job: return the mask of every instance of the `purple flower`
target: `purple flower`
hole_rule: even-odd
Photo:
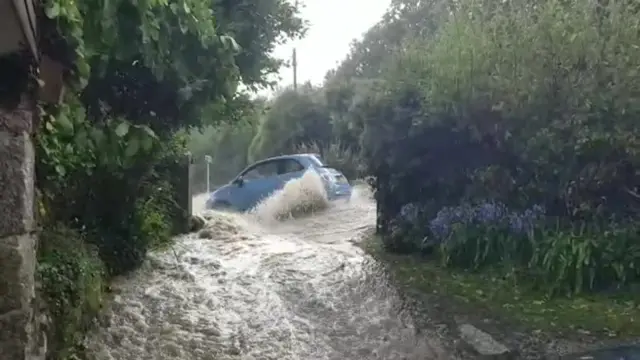
[[[418,206],[413,203],[409,203],[404,205],[403,205],[400,211],[400,216],[405,220],[411,222],[417,220],[419,214],[419,210]]]
[[[437,213],[435,218],[430,221],[429,225],[432,235],[441,241],[447,238],[455,225],[487,227],[489,226],[503,228],[514,234],[524,234],[532,230],[535,226],[544,216],[545,212],[543,206],[537,205],[522,212],[510,212],[504,204],[496,202],[484,202],[474,206],[466,205],[451,207],[444,207]]]
[[[484,203],[476,206],[475,211],[475,219],[477,223],[488,225],[491,225],[499,223],[504,219],[507,214],[507,209],[505,205],[500,203],[495,203]]]

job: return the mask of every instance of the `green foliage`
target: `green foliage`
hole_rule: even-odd
[[[361,178],[363,174],[363,165],[358,153],[355,152],[348,147],[338,142],[334,142],[324,146],[315,142],[307,144],[302,144],[296,147],[295,152],[298,153],[310,153],[319,154],[325,164],[326,165],[341,171],[348,179],[353,180]]]
[[[88,255],[69,250],[70,259],[63,258],[65,250],[45,250],[41,265],[47,301],[52,307],[62,351],[51,354],[52,358],[65,358],[84,329],[77,319],[95,315],[93,307],[69,303],[84,298],[82,284],[95,280],[106,281],[112,276],[132,271],[143,262],[149,249],[168,246],[173,234],[180,230],[179,221],[184,222],[187,170],[184,160],[186,142],[183,134],[191,127],[237,121],[248,111],[248,98],[237,91],[239,84],[251,89],[269,85],[268,76],[277,71],[282,62],[271,55],[275,45],[287,39],[302,36],[305,24],[299,17],[297,4],[281,0],[243,1],[184,0],[171,2],[165,1],[92,0],[86,1],[48,0],[40,4],[38,23],[41,53],[63,65],[67,95],[62,104],[43,108],[44,117],[37,132],[36,183],[42,195],[41,220],[49,228],[61,226],[78,235],[72,238],[79,250],[94,246],[99,259],[86,260]],[[95,263],[104,268],[104,274],[92,273],[90,281],[68,272]],[[61,292],[67,285],[78,289]],[[252,137],[252,133],[246,135],[247,146]],[[245,162],[246,150],[241,157]]]
[[[640,279],[640,247],[637,242],[638,229],[634,227],[621,227],[613,226],[605,230],[598,230],[585,226],[575,229],[555,229],[540,235],[538,239],[534,239],[535,248],[529,266],[533,270],[532,275],[539,285],[551,293],[574,294],[587,291],[615,290],[626,289]]]
[[[640,165],[638,129],[635,120],[640,114],[638,85],[640,62],[638,7],[631,2],[620,0],[601,3],[549,0],[532,5],[520,0],[499,3],[487,1],[431,2],[395,0],[383,19],[352,47],[351,53],[337,69],[328,74],[323,90],[334,137],[362,157],[366,175],[373,175],[378,212],[378,231],[383,234],[388,248],[398,251],[419,250],[420,240],[429,234],[429,222],[442,207],[496,200],[516,210],[542,204],[557,226],[537,228],[531,235],[516,237],[496,227],[458,226],[441,250],[442,259],[448,266],[474,270],[496,267],[553,295],[624,288],[638,281],[637,262],[640,257],[635,248],[640,200]],[[411,221],[402,219],[401,210],[407,204],[417,205],[419,216]]]
[[[513,281],[535,286],[551,295],[572,295],[588,292],[625,289],[640,279],[640,273],[638,269],[640,258],[640,248],[636,242],[637,230],[626,227],[615,227],[605,230],[584,226],[572,229],[554,227],[547,229],[538,229],[525,236],[515,236],[494,227],[485,227],[471,226],[455,228],[450,239],[441,245],[442,262],[447,266],[476,271],[490,267],[498,267],[505,271]]]
[[[166,241],[166,236],[160,229],[157,234],[138,230],[151,214],[138,214],[149,207],[140,207],[139,202],[156,204],[162,197],[171,198],[172,189],[154,179],[155,172],[154,165],[165,156],[179,156],[166,150],[167,146],[159,142],[154,132],[144,125],[134,125],[124,120],[115,120],[100,124],[92,124],[85,119],[83,108],[72,97],[46,118],[38,135],[37,155],[39,162],[37,168],[37,183],[42,191],[44,204],[48,215],[44,220],[53,223],[62,223],[72,228],[88,233],[87,239],[96,245],[110,273],[117,274],[132,268],[141,262],[149,246],[155,241]],[[156,216],[165,217],[166,208],[161,211],[155,204]]]
[[[303,33],[304,23],[298,16],[298,8],[286,1],[270,0],[257,3],[250,1],[221,2],[208,0],[188,0],[177,2],[155,1],[140,2],[95,0],[79,2],[60,0],[51,0],[44,3],[46,17],[41,20],[48,31],[43,38],[43,50],[53,58],[61,61],[72,71],[73,79],[86,86],[81,97],[91,119],[95,121],[121,116],[137,124],[148,124],[158,133],[179,128],[184,125],[199,124],[204,120],[210,121],[218,119],[202,115],[203,110],[215,108],[217,116],[231,112],[239,81],[250,87],[267,85],[267,76],[278,70],[280,62],[270,54],[275,44],[289,37],[297,37]]]
[[[323,144],[328,144],[332,136],[331,127],[331,121],[321,92],[309,84],[305,84],[298,89],[286,89],[273,100],[268,106],[268,110],[260,121],[257,133],[252,142],[249,149],[249,162],[257,161],[264,158],[293,152],[298,145],[314,141]]]
[[[189,135],[188,149],[192,154],[194,161],[193,178],[192,183],[194,192],[198,193],[206,190],[206,167],[205,156],[211,156],[212,160],[210,167],[210,178],[212,187],[218,186],[227,182],[235,176],[248,165],[247,161],[250,144],[256,133],[263,109],[262,100],[257,100],[242,114],[240,119],[235,122],[206,127],[200,130],[192,130]]]
[[[426,261],[420,256],[414,254],[402,255],[385,252],[380,238],[375,236],[364,240],[361,244],[368,253],[384,264],[399,289],[411,297],[416,296],[416,300],[425,304],[425,309],[434,309],[433,313],[424,314],[429,321],[457,326],[451,314],[464,315],[467,321],[487,324],[486,319],[492,319],[492,335],[512,334],[515,330],[533,333],[531,339],[539,338],[534,334],[550,336],[540,345],[547,347],[549,339],[554,342],[578,334],[580,339],[584,339],[584,330],[600,339],[614,337],[634,339],[640,334],[640,324],[635,320],[640,314],[634,294],[582,294],[571,298],[563,297],[549,297],[548,295],[514,282],[514,277],[506,276],[503,272],[490,269],[474,272],[441,266],[435,261]],[[535,352],[534,358],[541,353]]]
[[[39,243],[37,272],[42,288],[41,293],[46,303],[53,322],[48,334],[49,344],[49,354],[50,358],[65,359],[82,349],[85,331],[92,325],[93,319],[101,309],[103,303],[105,287],[103,265],[93,248],[89,246],[79,233],[68,229],[60,225],[51,225],[43,229],[39,235]]]

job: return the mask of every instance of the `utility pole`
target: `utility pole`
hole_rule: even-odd
[[[294,90],[297,90],[297,55],[295,47],[293,50],[292,57],[293,78],[293,84]]]

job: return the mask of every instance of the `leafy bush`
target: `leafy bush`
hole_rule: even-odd
[[[498,267],[517,280],[525,279],[528,283],[542,289],[550,294],[574,294],[583,292],[608,290],[624,288],[639,280],[640,245],[637,244],[638,230],[635,225],[609,224],[604,228],[584,223],[575,224],[572,228],[561,226],[561,222],[551,223],[539,205],[521,212],[510,211],[503,203],[485,202],[474,206],[468,205],[442,208],[431,221],[424,221],[417,206],[413,204],[406,204],[401,211],[401,216],[408,226],[424,225],[427,229],[419,229],[418,234],[426,234],[421,245],[424,250],[436,251],[445,265],[474,271],[489,267]]]
[[[155,223],[162,221],[171,226],[169,207],[174,196],[172,187],[165,179],[170,179],[170,174],[159,175],[157,165],[164,161],[178,158],[183,145],[162,144],[153,131],[143,125],[133,125],[124,120],[110,121],[103,125],[93,125],[85,119],[83,109],[70,98],[66,104],[53,111],[43,123],[38,138],[37,153],[38,157],[37,182],[41,190],[48,216],[45,220],[51,223],[63,223],[72,228],[87,234],[87,240],[96,246],[110,274],[120,274],[136,267],[142,262],[150,246],[157,241],[167,242],[166,229],[156,226],[153,233],[148,226],[151,217],[156,217]]]
[[[362,129],[359,140],[367,175],[374,176],[374,193],[378,207],[377,228],[388,250],[407,252],[438,244],[439,252],[447,265],[477,270],[489,266],[505,267],[553,293],[571,293],[625,286],[637,280],[636,262],[640,259],[631,239],[637,238],[637,220],[640,213],[640,139],[636,119],[640,113],[638,93],[640,54],[638,7],[621,0],[604,3],[551,0],[532,4],[518,0],[500,3],[484,1],[463,1],[444,7],[440,1],[418,4],[408,0],[395,3],[385,18],[355,46],[350,56],[330,78],[330,103],[337,107],[329,113],[340,115],[341,127]],[[535,206],[545,209],[545,216],[527,226],[527,231],[515,232]],[[492,215],[503,219],[488,224],[477,216],[490,205]],[[369,77],[368,90],[357,95],[353,84],[365,81]],[[405,23],[405,30],[399,31],[396,23]]]
[[[630,285],[636,283],[640,280],[640,246],[637,241],[639,233],[637,226],[621,226],[609,225],[605,230],[583,224],[572,229],[564,229],[552,228],[540,233],[533,241],[535,245],[534,252],[529,264],[531,277],[539,287],[551,293],[572,294],[588,291],[599,291],[624,290]]]
[[[542,208],[537,206],[522,212],[509,211],[506,206],[502,204],[489,202],[473,206],[446,207],[440,210],[435,218],[429,222],[429,227],[431,238],[427,237],[423,242],[423,246],[428,246],[439,243],[444,256],[443,261],[448,265],[455,265],[466,268],[478,269],[487,265],[510,264],[520,265],[526,262],[531,257],[532,247],[529,240],[543,220],[544,212]]]
[[[92,325],[94,318],[101,309],[105,290],[104,274],[105,269],[97,255],[96,249],[88,245],[84,238],[77,232],[60,225],[53,225],[45,228],[39,233],[39,243],[37,273],[42,287],[41,292],[47,305],[48,312],[52,318],[52,327],[49,331],[49,357],[63,359],[81,349],[85,331]]]

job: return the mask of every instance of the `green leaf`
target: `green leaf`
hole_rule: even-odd
[[[87,131],[84,129],[80,129],[82,130],[77,131],[74,138],[76,144],[79,148],[84,149],[89,145],[88,136]]]
[[[97,128],[93,128],[91,131],[90,136],[93,141],[94,141],[95,145],[95,146],[99,148],[103,146],[106,140],[106,136],[102,130],[102,129]]]
[[[138,127],[143,130],[146,134],[148,136],[152,138],[153,139],[158,139],[158,137],[155,133],[150,127],[143,125],[142,125]]]
[[[123,121],[116,127],[115,132],[117,136],[122,138],[128,134],[130,126],[128,122],[124,121]]]
[[[149,151],[153,148],[153,138],[149,137],[145,137],[141,139],[141,144],[143,149],[148,152]]]
[[[52,2],[54,3],[50,6],[46,8],[45,12],[47,17],[51,19],[57,18],[60,14],[60,7],[59,3],[55,2]]]
[[[131,158],[135,156],[138,152],[140,148],[140,140],[136,137],[132,137],[128,142],[125,151],[125,156],[129,158]]]
[[[74,130],[73,124],[69,118],[64,113],[60,113],[57,118],[55,122],[58,128],[59,129],[66,135],[72,135]]]
[[[59,164],[55,166],[55,169],[59,176],[64,176],[66,175],[66,171],[64,167],[61,165]]]

